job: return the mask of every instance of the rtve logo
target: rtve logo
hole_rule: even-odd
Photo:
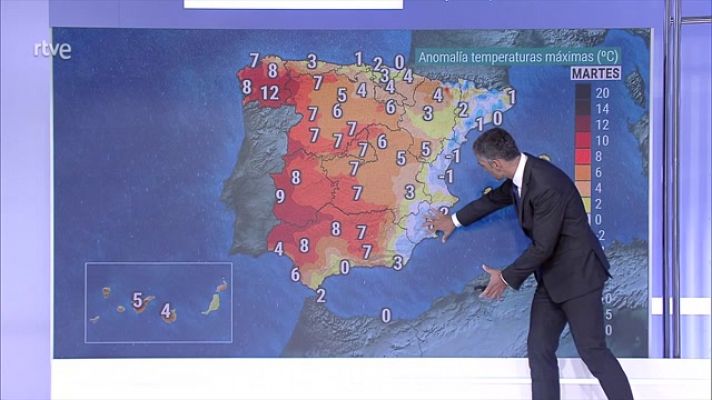
[[[55,43],[57,44],[48,43],[45,39],[44,41],[35,44],[33,53],[35,57],[43,56],[44,57],[49,57],[58,56],[63,60],[67,60],[71,59],[71,45],[67,43]]]

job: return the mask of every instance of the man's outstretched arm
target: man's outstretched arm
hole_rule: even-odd
[[[502,208],[513,204],[512,191],[512,181],[508,179],[498,187],[492,190],[478,199],[471,202],[454,214],[453,215],[453,222],[457,221],[460,225],[465,226],[469,225],[491,213]]]
[[[439,231],[443,233],[442,241],[445,242],[457,227],[466,226],[471,224],[490,213],[514,203],[511,195],[512,185],[511,180],[507,180],[501,185],[478,199],[471,202],[456,213],[450,216],[446,216],[435,210],[426,216],[425,226],[432,235]]]

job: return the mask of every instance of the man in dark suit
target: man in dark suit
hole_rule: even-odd
[[[632,392],[626,376],[619,363],[607,347],[604,332],[602,293],[604,282],[609,276],[609,264],[597,238],[591,230],[581,197],[575,185],[565,173],[550,163],[519,151],[514,140],[504,129],[495,128],[482,133],[475,142],[473,148],[479,164],[498,180],[505,179],[504,183],[451,216],[434,212],[425,220],[430,233],[443,232],[443,243],[458,226],[466,226],[503,207],[514,205],[523,231],[531,240],[531,244],[512,264],[500,271],[483,264],[483,268],[490,276],[490,281],[480,297],[500,298],[507,287],[518,290],[524,281],[533,273],[538,284],[533,298],[527,347],[532,381],[532,396],[534,400],[555,400],[560,398],[559,374],[556,355],[561,333],[568,322],[577,349],[582,359],[599,382],[609,399],[633,399]]]

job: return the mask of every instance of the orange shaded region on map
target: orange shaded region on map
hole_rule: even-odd
[[[404,219],[417,214],[418,203],[431,200],[425,186],[428,178],[424,165],[433,161],[443,150],[443,143],[451,135],[456,123],[455,106],[461,95],[433,80],[414,75],[411,83],[404,82],[402,72],[391,70],[395,89],[389,89],[381,79],[383,75],[369,66],[343,65],[318,62],[310,68],[307,61],[286,61],[272,55],[256,63],[255,68],[245,68],[238,73],[241,88],[251,87],[250,94],[243,90],[245,104],[256,102],[262,107],[292,107],[301,118],[288,132],[284,169],[271,175],[278,194],[273,213],[279,222],[268,234],[268,249],[289,257],[298,269],[300,282],[313,289],[318,288],[327,277],[347,273],[350,267],[392,267],[395,255],[396,239],[405,237]],[[430,120],[422,119],[425,107],[433,112]],[[432,98],[436,91],[442,91],[441,102]]]

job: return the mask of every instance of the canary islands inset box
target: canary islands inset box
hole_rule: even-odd
[[[230,262],[85,262],[84,342],[88,344],[224,344],[233,342],[233,266]]]

